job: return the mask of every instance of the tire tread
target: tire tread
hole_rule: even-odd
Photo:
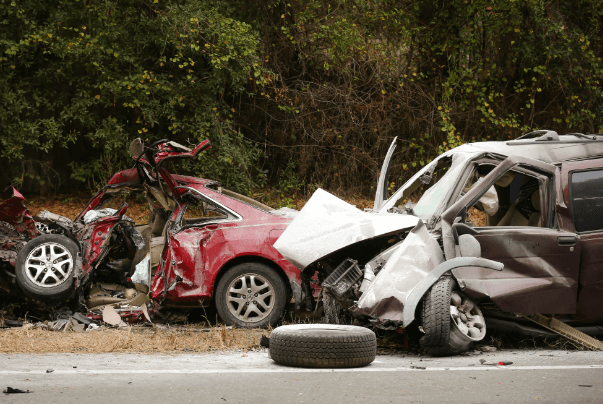
[[[359,330],[342,332],[335,336],[330,332],[313,331],[304,333],[283,331],[277,332],[278,328],[271,334],[270,343],[270,356],[276,362],[283,365],[301,367],[336,368],[356,367],[365,366],[374,361],[376,354],[376,335],[370,330],[358,326]]]

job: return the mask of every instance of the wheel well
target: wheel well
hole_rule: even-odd
[[[252,262],[259,263],[266,265],[271,268],[274,269],[284,282],[287,290],[288,296],[287,302],[290,301],[292,294],[292,290],[290,284],[289,279],[282,268],[277,264],[275,262],[260,256],[253,256],[243,256],[237,257],[225,263],[219,271],[215,279],[212,292],[212,296],[215,296],[215,289],[221,279],[226,272],[231,268],[239,264]]]

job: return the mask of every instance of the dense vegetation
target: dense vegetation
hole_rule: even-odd
[[[602,35],[603,2],[594,0],[545,1],[541,0],[346,0],[342,1],[314,0],[47,0],[0,0],[0,150],[3,187],[9,182],[30,190],[48,191],[62,183],[64,189],[99,187],[114,171],[131,165],[126,146],[137,135],[148,141],[166,137],[181,142],[211,139],[215,148],[184,170],[219,180],[240,191],[248,192],[269,183],[286,192],[309,192],[320,186],[339,192],[371,192],[385,151],[395,135],[402,139],[391,180],[398,183],[442,151],[467,141],[513,138],[529,130],[544,127],[560,131],[603,132],[602,109],[603,52]]]

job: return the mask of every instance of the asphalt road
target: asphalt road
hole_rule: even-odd
[[[290,368],[276,365],[264,351],[203,354],[146,355],[122,354],[79,355],[75,354],[32,355],[0,355],[0,389],[8,387],[30,390],[29,394],[0,394],[0,403],[36,403],[51,402],[92,404],[97,403],[266,403],[464,403],[603,403],[603,352],[551,351],[538,350],[505,351],[449,358],[434,358],[404,355],[379,355],[372,365],[360,369],[324,370]],[[479,364],[481,358],[489,363],[512,361],[508,366]]]

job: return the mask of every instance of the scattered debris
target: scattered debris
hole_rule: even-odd
[[[482,355],[483,353],[482,351],[478,350],[474,350],[472,351],[467,351],[460,354],[463,356],[469,356]]]
[[[603,350],[603,342],[596,339],[560,321],[553,317],[550,318],[540,314],[533,314],[531,315],[523,315],[523,317],[559,334],[568,339],[574,342],[582,345],[592,350]]]
[[[420,369],[425,370],[426,368],[427,367],[417,366],[410,366],[411,369]]]
[[[497,348],[492,346],[480,346],[479,349],[483,352],[493,352],[497,351]]]
[[[54,369],[48,369],[47,368],[46,373],[50,373],[54,372]]]
[[[3,391],[3,393],[7,395],[10,394],[17,394],[32,393],[34,393],[29,390],[23,390],[15,388],[9,387],[7,386],[6,390]]]
[[[115,310],[112,306],[105,306],[102,310],[102,318],[105,323],[115,326],[120,327],[127,327],[127,325],[123,322],[121,317]]]
[[[5,320],[4,319],[3,324],[5,327],[22,327],[23,325],[23,321],[17,320]]]
[[[262,335],[260,341],[260,346],[268,348],[270,347],[270,338],[265,336],[266,335]]]
[[[508,366],[512,364],[514,363],[511,361],[505,361],[493,362],[489,362],[484,359],[481,359],[479,360],[481,365],[494,366]]]

